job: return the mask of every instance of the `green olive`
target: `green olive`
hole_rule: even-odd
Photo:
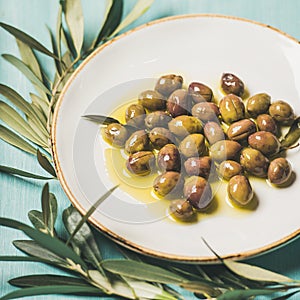
[[[229,140],[221,140],[212,145],[210,149],[210,155],[212,159],[218,162],[221,162],[225,160],[231,159],[235,159],[238,155],[242,147],[238,142]]]
[[[218,122],[218,116],[221,114],[217,105],[211,102],[201,102],[196,104],[192,107],[192,114],[193,116],[198,118],[199,119],[203,122],[213,121]]]
[[[147,134],[144,130],[140,130],[131,134],[131,135],[127,140],[125,144],[125,151],[130,154],[141,151],[148,150],[149,150],[149,138]]]
[[[219,141],[224,140],[225,140],[225,135],[222,128],[218,122],[214,122],[210,121],[211,122],[207,122],[204,127],[204,134],[206,138],[211,145]]]
[[[212,191],[211,187],[209,183],[205,178],[198,176],[192,176],[188,178],[187,178],[184,185],[184,195],[194,208],[201,211],[201,210],[205,210],[211,203],[213,199],[212,195]]]
[[[206,149],[204,136],[201,134],[190,134],[183,139],[179,145],[179,149],[180,153],[184,155],[186,158],[199,156],[203,155]]]
[[[259,177],[263,177],[263,178],[267,176],[267,172],[269,164],[269,160],[258,150],[251,148],[245,148],[241,151],[240,162],[240,163],[244,169],[244,170],[253,175]]]
[[[167,171],[177,171],[179,172],[181,168],[181,157],[178,148],[173,144],[168,144],[163,147],[162,147],[158,153],[157,158],[157,163],[160,170]]]
[[[168,97],[166,106],[167,110],[172,117],[176,117],[182,115],[186,115],[189,113],[191,106],[191,101],[186,90],[182,89],[177,89],[179,90],[176,90]]]
[[[248,144],[253,148],[258,150],[265,155],[268,156],[278,153],[280,149],[281,144],[275,135],[269,132],[265,131],[259,131],[249,136],[248,140]]]
[[[243,169],[241,165],[237,162],[232,160],[224,160],[219,166],[218,172],[219,172],[220,177],[226,180],[231,180],[229,179],[236,175],[240,175],[243,171]]]
[[[222,75],[221,82],[221,87],[225,94],[234,94],[238,96],[242,96],[244,93],[244,84],[241,79],[240,79],[235,75],[231,73],[225,73]]]
[[[269,113],[275,120],[276,121],[283,124],[287,124],[293,120],[295,116],[294,117],[294,112],[292,107],[286,102],[281,100],[280,100],[271,104],[271,105],[269,108]]]
[[[130,155],[126,163],[126,166],[128,170],[132,173],[140,176],[144,176],[149,175],[154,168],[155,166],[155,158],[154,154],[150,151],[140,151]]]
[[[183,184],[183,180],[180,174],[180,173],[172,171],[168,171],[160,175],[154,180],[153,187],[155,193],[159,196],[165,197],[166,196],[172,196],[176,195],[181,191],[182,191]]]
[[[261,93],[254,95],[247,100],[246,109],[249,115],[254,118],[261,114],[267,113],[271,102],[271,98],[268,94],[264,93]]]
[[[219,104],[219,107],[222,118],[223,119],[225,123],[230,124],[234,122],[245,118],[245,107],[243,102],[241,98],[233,94],[229,94],[222,98]]]
[[[104,130],[104,134],[103,134],[106,141],[107,141],[112,145],[118,147],[123,147],[128,137],[128,132],[126,128],[122,125],[118,123],[114,123],[107,125],[107,126]]]
[[[187,159],[184,163],[184,165],[186,172],[188,176],[194,176],[192,175],[200,176],[206,179],[208,179],[210,175],[214,172],[214,165],[211,158],[208,156],[204,156],[202,157],[191,157]]]
[[[256,131],[256,125],[252,120],[248,119],[242,119],[244,120],[237,121],[231,124],[228,129],[227,131],[227,135],[229,139],[236,141],[241,141],[247,139],[249,135],[250,135]]]
[[[173,135],[168,129],[161,127],[155,127],[150,131],[149,136],[151,143],[155,149],[160,149],[167,144],[169,144],[174,143],[175,139]]]
[[[212,100],[213,94],[212,90],[206,85],[202,83],[197,82],[193,82],[189,84],[188,90],[189,94],[192,98],[195,103],[205,102],[209,102]]]
[[[266,114],[262,114],[258,116],[256,120],[257,126],[260,131],[267,131],[273,133],[275,136],[277,133],[277,126],[275,121],[270,115]]]
[[[157,91],[161,94],[167,97],[173,92],[178,89],[181,89],[183,83],[183,79],[182,76],[173,74],[167,74],[169,75],[164,75],[159,78],[156,84],[155,89]]]
[[[145,124],[146,128],[150,130],[156,127],[163,127],[168,128],[168,124],[172,119],[172,117],[167,113],[163,111],[155,111],[146,115],[145,120]]]
[[[230,179],[227,187],[227,191],[229,199],[238,205],[243,206],[247,205],[253,198],[254,194],[250,183],[248,179],[248,178],[243,175],[235,175]]]
[[[288,181],[291,176],[292,172],[292,168],[291,165],[287,159],[283,158],[277,158],[272,161],[271,162],[268,171],[268,180],[272,183],[276,185],[280,185]]]
[[[144,108],[149,110],[150,111],[164,110],[166,106],[166,100],[165,96],[156,91],[151,90],[147,90],[139,94],[138,99],[139,104],[143,106]]]
[[[182,138],[190,134],[194,133],[198,133],[202,131],[202,125],[201,121],[197,118],[191,116],[183,115],[175,118],[170,121],[168,125],[170,131],[176,136],[180,138]]]
[[[195,212],[192,206],[187,200],[183,199],[179,199],[171,201],[169,208],[171,215],[176,219],[180,221],[186,222],[191,221],[195,218]]]
[[[125,113],[125,117],[127,124],[138,128],[143,128],[144,126],[144,121],[146,114],[146,112],[143,106],[139,104],[132,104],[126,109]]]

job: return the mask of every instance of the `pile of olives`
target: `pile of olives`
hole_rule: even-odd
[[[207,210],[213,200],[212,190],[210,182],[221,178],[228,182],[227,190],[228,198],[237,205],[242,207],[246,205],[252,200],[254,194],[249,179],[249,175],[267,179],[272,185],[282,185],[290,179],[292,172],[291,164],[282,154],[283,148],[280,143],[281,127],[290,125],[295,118],[293,108],[286,102],[282,100],[271,102],[271,97],[265,93],[259,93],[245,99],[245,85],[235,74],[223,73],[220,84],[223,97],[219,102],[214,96],[212,89],[202,82],[192,82],[184,89],[182,76],[171,74],[160,76],[153,90],[147,90],[140,93],[137,102],[128,106],[125,112],[126,124],[114,123],[108,124],[104,130],[104,138],[114,146],[125,148],[128,158],[125,165],[129,172],[136,176],[146,176],[156,171],[158,175],[153,184],[153,190],[160,197],[170,199],[170,210],[175,218],[185,221],[192,220],[197,212]]]

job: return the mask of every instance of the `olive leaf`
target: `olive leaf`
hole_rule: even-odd
[[[300,137],[300,117],[297,117],[293,122],[287,134],[286,134],[281,142],[281,147],[286,148],[290,147],[297,143],[299,141]]]
[[[41,167],[47,172],[55,178],[56,178],[56,174],[55,170],[51,164],[46,156],[39,151],[39,148],[37,151],[37,159]]]
[[[56,27],[55,40],[56,45],[55,49],[57,50],[57,55],[59,59],[60,63],[61,61],[61,39],[62,21],[62,14],[63,10],[62,8],[62,4],[60,3],[59,5],[57,19]]]
[[[0,261],[4,261],[19,262],[34,262],[47,263],[47,261],[40,258],[28,256],[0,256]]]
[[[96,123],[99,124],[108,125],[114,123],[121,123],[118,120],[111,117],[100,115],[85,115],[81,117],[83,118]]]
[[[196,293],[200,293],[206,295],[210,297],[216,297],[222,294],[221,290],[218,289],[211,286],[211,284],[207,284],[202,282],[192,281],[179,285],[183,288],[192,292]]]
[[[218,300],[247,300],[251,298],[252,297],[262,295],[268,295],[272,294],[276,292],[276,290],[269,289],[265,288],[267,289],[254,289],[238,290],[234,290],[224,291],[226,292],[216,298]]]
[[[60,49],[57,48],[58,46],[57,42],[49,27],[47,27],[50,36],[52,47],[53,52],[56,56],[60,57]],[[62,75],[62,71],[61,62],[60,60],[55,60],[55,65],[57,72],[59,75],[60,76]],[[59,44],[60,46],[60,43]]]
[[[46,180],[55,179],[52,177],[47,177],[35,174],[25,171],[24,171],[14,168],[6,166],[0,165],[0,172],[6,173],[8,174],[17,175],[19,176],[33,179]]]
[[[49,232],[48,231],[47,227],[44,222],[43,217],[43,213],[39,211],[35,210],[30,210],[28,214],[28,217],[34,227],[39,230],[45,233]]]
[[[46,118],[47,114],[48,116],[49,108],[49,103],[47,102],[42,98],[33,93],[30,93],[30,96],[33,104],[39,108],[39,109],[43,114],[46,120]],[[46,122],[47,124],[47,119]]]

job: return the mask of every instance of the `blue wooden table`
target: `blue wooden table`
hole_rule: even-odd
[[[172,15],[192,13],[215,13],[241,17],[265,23],[284,31],[300,40],[300,0],[295,0],[156,0],[150,10],[141,18],[129,27],[131,28],[154,19]],[[50,48],[50,42],[46,25],[53,29],[55,28],[58,6],[59,1],[37,0],[0,0],[0,20],[19,28],[33,36],[45,45]],[[37,181],[27,180],[4,174],[0,174],[0,216],[12,218],[28,223],[27,212],[32,209],[40,209],[40,199],[43,183]],[[257,258],[253,258],[247,261],[287,275],[300,280],[300,240],[299,238],[280,248]],[[0,296],[14,289],[6,282],[11,278],[27,274],[50,273],[59,273],[48,266],[32,263],[0,263]],[[0,140],[0,164],[6,165],[41,174],[45,174],[38,164],[34,156],[25,153],[5,143]],[[10,65],[2,58],[0,58],[0,82],[12,87],[26,98],[32,89],[31,85],[20,72]],[[101,22],[104,10],[104,1],[94,0],[82,0],[83,4],[86,26],[86,37],[91,40]],[[24,235],[13,230],[0,228],[0,255],[14,255],[21,254],[10,244],[13,239],[24,239]],[[18,55],[18,51],[14,38],[0,28],[0,54],[8,53]],[[58,199],[60,212],[70,204],[58,182],[50,182],[51,192],[55,193]],[[111,242],[103,238],[102,244],[105,257],[114,257],[116,253]],[[29,299],[78,299],[73,296],[42,296]],[[136,2],[132,0],[126,0],[124,15]],[[47,58],[40,56],[44,63],[47,63]],[[58,223],[58,231],[63,226]],[[52,70],[49,66],[48,71],[50,75]],[[279,225],[281,220],[277,220]]]

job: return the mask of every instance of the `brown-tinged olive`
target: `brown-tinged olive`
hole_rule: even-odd
[[[170,121],[168,125],[170,131],[176,136],[180,138],[181,138],[193,133],[198,133],[202,131],[202,125],[201,121],[197,118],[191,116],[183,115],[175,118]]]
[[[200,176],[206,179],[208,179],[211,173],[214,172],[214,165],[211,158],[208,156],[204,156],[202,157],[191,157],[187,159],[184,163],[184,165],[187,175],[192,176]]]
[[[207,122],[204,127],[204,134],[206,138],[211,145],[217,142],[225,139],[225,135],[222,128],[218,122],[214,122],[210,121],[211,122]]]
[[[223,162],[221,161],[235,159],[238,155],[242,147],[238,142],[229,140],[223,140],[215,143],[211,146],[210,151],[210,155],[212,159],[218,162]]]
[[[218,172],[219,172],[220,177],[221,177],[226,180],[231,180],[229,179],[236,175],[240,175],[243,171],[243,169],[241,165],[237,162],[232,160],[224,160],[219,166]]]
[[[243,102],[241,98],[233,94],[229,94],[222,98],[219,104],[219,108],[222,118],[223,119],[225,123],[230,124],[241,119],[245,119],[245,107]]]
[[[191,101],[188,96],[188,92],[186,90],[182,89],[177,89],[179,90],[176,90],[168,97],[166,105],[166,108],[172,117],[176,117],[182,115],[188,115],[191,107]]]
[[[294,113],[293,109],[287,102],[280,100],[271,104],[269,108],[269,113],[275,120],[276,121],[283,124],[287,124],[293,120],[295,116]]]
[[[153,188],[156,194],[163,197],[165,196],[169,196],[176,195],[181,191],[182,191],[183,185],[183,180],[180,174],[180,173],[172,171],[168,171],[160,175],[155,179],[153,184]]]
[[[125,117],[127,124],[138,128],[143,128],[144,126],[144,121],[146,114],[146,112],[143,106],[139,104],[132,104],[126,109],[125,113]]]
[[[167,113],[163,111],[155,111],[146,115],[145,120],[145,124],[146,128],[150,130],[156,127],[163,127],[168,128],[168,123],[171,121],[172,117]]]
[[[258,150],[251,148],[246,148],[242,149],[240,159],[240,163],[244,169],[244,170],[253,175],[258,177],[262,177],[263,178],[267,176],[267,172],[269,164],[269,160]]]
[[[158,92],[153,90],[146,90],[139,94],[138,99],[138,103],[144,107],[144,108],[149,110],[150,111],[164,110],[166,106],[166,100],[165,96],[164,96]]]
[[[144,176],[149,175],[155,166],[155,158],[154,154],[150,151],[140,151],[130,155],[126,163],[126,166],[128,170],[132,173],[140,176]]]
[[[223,73],[221,80],[221,87],[225,94],[234,94],[238,96],[242,96],[244,92],[244,84],[241,79],[240,79],[235,75],[231,73]]]
[[[218,116],[221,114],[217,105],[211,102],[201,102],[196,104],[192,107],[192,114],[193,116],[198,118],[199,119],[203,122],[213,121],[218,122]]]
[[[269,132],[265,131],[259,131],[249,136],[248,140],[248,144],[253,148],[258,150],[262,153],[267,156],[275,154],[279,152],[281,146],[279,141],[275,135]]]
[[[168,74],[160,77],[157,82],[155,88],[155,90],[167,97],[173,92],[178,89],[181,89],[183,83],[183,79],[182,76],[173,74]]]
[[[243,175],[236,175],[230,179],[227,187],[227,191],[229,199],[238,205],[243,206],[247,205],[253,198],[254,194],[250,183],[247,177]]]
[[[266,114],[262,114],[258,116],[256,120],[257,126],[260,131],[267,131],[272,133],[276,135],[277,133],[277,126],[275,121],[270,115]]]
[[[180,153],[184,155],[186,158],[199,156],[203,155],[206,149],[204,136],[201,134],[190,134],[183,139],[179,145],[179,149]]]
[[[189,94],[192,98],[195,104],[196,103],[205,102],[209,102],[212,100],[213,94],[212,90],[206,85],[202,83],[197,82],[193,82],[189,84],[188,90]]]
[[[157,163],[160,170],[165,171],[177,171],[179,172],[181,168],[181,159],[179,151],[177,147],[173,144],[168,144],[163,147],[162,147],[158,153],[157,158]]]
[[[131,135],[127,140],[125,144],[125,151],[130,154],[140,151],[149,150],[149,138],[147,134],[144,130],[140,130],[131,134]]]
[[[283,158],[279,157],[281,158],[277,158],[272,161],[271,162],[268,169],[268,180],[272,183],[276,185],[279,185],[284,183],[287,182],[290,177],[292,173],[292,168],[290,163],[287,159]]]
[[[176,219],[180,221],[187,222],[193,220],[195,216],[195,211],[194,211],[192,206],[187,200],[183,199],[178,199],[176,200],[172,200],[170,205],[169,208],[171,215]]]
[[[174,143],[175,139],[173,135],[168,129],[161,127],[156,127],[152,129],[149,134],[149,138],[154,148],[159,149],[166,145],[167,144]]]
[[[254,95],[247,100],[246,109],[249,115],[254,118],[261,114],[267,113],[271,102],[271,98],[268,94],[264,93],[260,93]]]
[[[187,178],[184,185],[184,195],[194,208],[198,210],[203,210],[207,208],[212,201],[213,197],[212,196],[212,191],[211,187],[209,183],[205,178],[198,176],[192,176],[188,178]]]
[[[227,135],[229,139],[236,141],[241,141],[247,139],[249,135],[250,135],[255,132],[256,132],[256,125],[252,120],[248,119],[242,119],[244,120],[237,121],[231,124],[228,129],[227,131]]]
[[[123,147],[128,137],[128,132],[126,128],[122,125],[118,123],[114,123],[107,125],[107,126],[104,130],[104,138],[112,145],[118,147]]]

